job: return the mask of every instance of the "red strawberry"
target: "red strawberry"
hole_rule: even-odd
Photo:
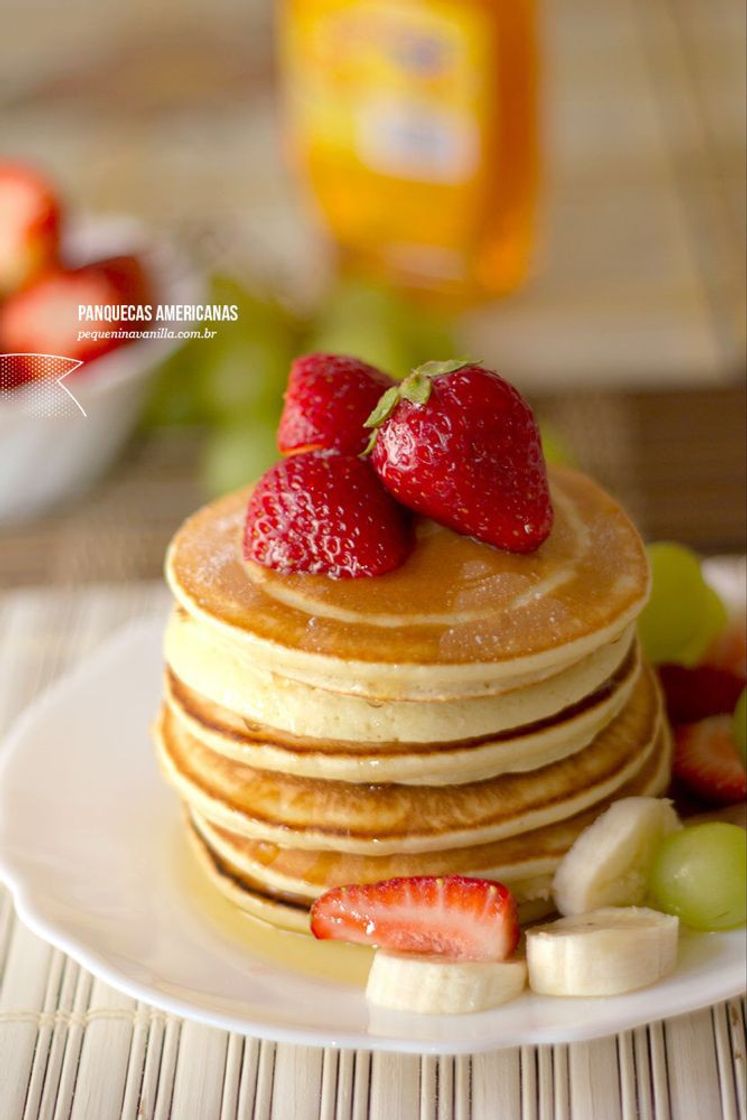
[[[142,323],[123,320],[116,311],[111,321],[79,319],[79,306],[84,305],[119,305],[147,302],[147,286],[141,266],[132,257],[117,257],[71,270],[56,269],[9,298],[0,309],[0,348],[8,353],[44,353],[60,355],[84,362],[91,361],[131,340],[113,337],[119,329],[137,330]],[[79,332],[88,332],[102,337],[79,338]]]
[[[25,355],[7,354],[2,354],[3,347],[0,339],[0,394],[6,391],[12,391],[32,380],[34,376],[34,366],[27,360]]]
[[[124,254],[92,262],[84,266],[87,271],[103,275],[109,281],[116,292],[119,304],[149,304],[152,298],[150,281],[143,265],[137,257]]]
[[[299,572],[325,574],[333,578],[355,578],[381,575],[398,567],[408,555],[411,545],[410,527],[406,514],[383,488],[369,464],[357,457],[322,450],[295,455],[274,465],[259,480],[249,500],[244,535],[244,556],[264,566],[286,573]]]
[[[744,682],[747,677],[747,624],[743,616],[737,615],[731,617],[725,629],[715,640],[703,658],[704,664],[730,672]]]
[[[401,503],[461,533],[510,551],[524,553],[536,550],[551,532],[553,515],[538,426],[528,405],[518,391],[496,373],[473,363],[455,362],[428,362],[384,395],[366,424],[374,429],[372,463],[385,485]]]
[[[396,952],[435,955],[455,960],[501,961],[512,954],[520,940],[515,900],[507,887],[496,881],[453,875],[445,877],[402,877],[371,884],[339,887],[329,891],[316,900],[311,909],[311,931],[318,939],[335,939],[378,946]]]
[[[9,162],[0,162],[0,297],[19,289],[56,261],[59,247],[60,211],[58,199],[51,185],[40,175],[29,167]]]
[[[734,741],[732,716],[721,715],[677,728],[675,734],[674,776],[693,794],[708,804],[731,804],[744,799],[747,795],[747,774]]]
[[[385,389],[393,385],[393,381],[382,371],[356,358],[319,353],[298,358],[293,362],[285,395],[285,403],[278,430],[278,446],[283,454],[315,449],[332,449],[352,454],[360,454],[369,439],[363,425]]]
[[[673,724],[693,723],[715,715],[733,712],[744,684],[742,678],[727,670],[709,665],[701,665],[691,669],[678,664],[662,664],[658,669],[665,696],[668,716]]]

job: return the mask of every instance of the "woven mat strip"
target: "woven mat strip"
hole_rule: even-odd
[[[741,1000],[614,1037],[570,1046],[526,1047],[473,1056],[439,1057],[315,1049],[264,1042],[182,1020],[118,993],[30,932],[15,915],[7,892],[0,889],[0,1112],[2,1120],[346,1120],[692,1120],[699,1117],[745,1120],[745,1009]],[[90,652],[119,625],[146,612],[163,609],[166,594],[157,584],[93,585],[78,591],[24,590],[0,596],[0,731],[35,693]]]

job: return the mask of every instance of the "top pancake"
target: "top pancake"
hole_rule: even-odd
[[[616,502],[583,474],[555,467],[549,472],[556,523],[547,541],[534,554],[516,555],[470,539],[427,520],[418,521],[416,549],[398,570],[376,578],[335,581],[324,576],[280,574],[242,561],[241,540],[248,490],[237,492],[203,508],[185,522],[174,538],[167,559],[167,579],[176,598],[189,615],[252,656],[267,669],[321,688],[340,688],[379,698],[477,694],[500,687],[518,687],[558,672],[615,639],[638,615],[648,595],[649,571],[639,533]]]

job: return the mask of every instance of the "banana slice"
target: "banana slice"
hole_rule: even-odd
[[[528,930],[526,936],[527,961],[530,987],[537,993],[561,996],[606,996],[632,991],[655,983],[674,969],[677,955],[678,918],[646,908],[605,908],[577,917],[568,917]]]
[[[366,995],[371,1003],[398,1010],[435,1014],[453,1014],[478,1011],[495,1007],[516,997],[526,986],[527,968],[524,960],[516,959],[500,962],[454,962],[433,957],[399,954],[377,950],[369,974]]]
[[[670,801],[651,797],[631,797],[616,801],[585,830],[579,836],[559,864],[554,877],[552,891],[558,911],[563,915],[578,915],[607,906],[622,906],[637,905],[643,902],[653,856],[664,837],[679,827],[680,823]]]

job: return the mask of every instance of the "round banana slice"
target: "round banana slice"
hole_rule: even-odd
[[[653,857],[664,837],[679,827],[680,823],[671,802],[665,799],[641,796],[625,798],[616,801],[579,835],[558,866],[553,882],[552,892],[559,913],[563,915],[578,915],[607,906],[633,906],[643,902]]]
[[[609,907],[576,917],[566,917],[528,930],[525,938],[530,988],[539,994],[583,997],[621,994],[651,985],[674,970],[677,954],[678,918],[646,908],[619,908]]]
[[[519,995],[526,985],[527,969],[524,959],[515,959],[499,962],[450,961],[435,957],[400,954],[379,950],[375,954],[369,975],[366,994],[370,1003],[397,1010],[435,1014],[454,1014],[478,1011],[493,1008]]]

